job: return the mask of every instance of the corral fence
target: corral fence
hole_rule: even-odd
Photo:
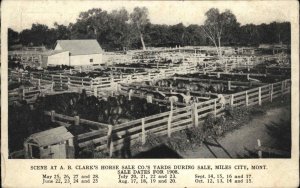
[[[77,140],[79,148],[87,147],[93,145],[97,151],[108,151],[110,156],[115,152],[119,151],[127,145],[131,145],[137,142],[146,143],[148,133],[152,133],[156,135],[167,135],[171,137],[172,133],[192,127],[201,126],[209,114],[213,114],[214,118],[222,115],[225,109],[224,105],[220,103],[218,99],[213,99],[199,103],[195,103],[190,106],[183,107],[183,108],[171,109],[170,111],[131,121],[126,123],[115,125],[108,125],[96,122],[86,120],[82,120],[78,117],[69,117],[58,114],[53,115],[53,112],[45,112],[46,115],[59,118],[64,121],[74,121],[77,125],[82,123],[86,124],[99,126],[100,130],[96,130],[86,133],[78,135]],[[273,100],[290,92],[291,88],[291,80],[289,79],[283,81],[258,87],[237,93],[225,96],[227,105],[234,107],[258,105],[262,105],[263,103],[272,102]]]
[[[183,66],[179,68],[169,69],[163,69],[159,71],[155,72],[143,72],[131,74],[123,74],[107,77],[89,78],[66,75],[61,73],[57,74],[44,73],[30,72],[32,73],[26,72],[22,72],[22,73],[14,71],[10,71],[9,78],[11,80],[20,82],[24,81],[39,80],[40,83],[52,83],[53,85],[62,87],[65,86],[68,90],[77,92],[83,89],[87,90],[89,94],[92,94],[96,96],[100,95],[102,91],[100,90],[110,90],[117,91],[117,83],[121,82],[128,83],[139,81],[149,81],[153,79],[158,79],[163,78],[174,75],[174,74],[179,73],[185,74],[186,73],[191,73],[196,71],[195,67],[187,66]]]
[[[8,91],[8,104],[12,104],[16,101],[23,100],[27,101],[27,103],[31,103],[35,102],[35,101],[40,94],[43,94],[48,93],[53,91],[53,84],[45,81],[41,82],[42,81],[37,79],[33,79],[29,82],[36,86],[31,87],[19,88],[12,90]]]

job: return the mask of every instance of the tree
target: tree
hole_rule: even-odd
[[[78,19],[77,19],[76,23],[68,25],[71,32],[71,38],[74,39],[96,39],[99,41],[104,41],[105,39],[105,35],[107,30],[107,26],[109,21],[108,17],[108,13],[99,8],[94,8],[85,12],[81,12]]]
[[[241,26],[239,30],[239,40],[238,38],[239,44],[244,45],[251,45],[255,46],[259,45],[260,42],[259,41],[260,38],[258,30],[258,26],[257,26],[253,24],[246,24],[248,25]]]
[[[129,19],[129,15],[126,9],[124,8],[123,8],[119,10],[113,10],[109,15],[108,29],[106,37],[106,39],[109,44],[109,48],[112,49],[116,49],[120,50],[124,47],[125,47],[129,46],[128,41],[130,36],[129,34],[130,32],[128,23],[127,23]]]
[[[205,21],[204,25],[201,27],[204,34],[211,41],[215,47],[218,55],[221,60],[223,59],[222,56],[222,51],[221,47],[222,39],[226,36],[225,33],[230,33],[229,31],[239,27],[239,24],[234,14],[232,14],[230,10],[226,10],[223,12],[221,14],[217,8],[212,8],[205,13],[205,14],[207,18]]]
[[[68,27],[64,25],[61,25],[56,22],[55,21],[54,26],[55,30],[53,31],[55,31],[57,40],[70,39],[70,31]]]
[[[19,41],[19,33],[10,28],[8,28],[8,48],[10,49],[12,45],[17,44]]]
[[[130,15],[130,18],[133,24],[137,27],[137,32],[138,30],[140,38],[143,48],[143,50],[147,50],[146,49],[143,36],[144,30],[146,25],[150,22],[148,18],[148,9],[145,7],[139,8],[141,7],[135,7],[133,11]]]
[[[170,35],[172,39],[172,44],[175,45],[182,46],[184,41],[185,33],[185,28],[183,24],[181,23],[171,26],[170,27]]]

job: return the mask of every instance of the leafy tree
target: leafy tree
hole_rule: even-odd
[[[19,33],[10,28],[8,28],[8,48],[10,49],[12,45],[17,44],[19,41]]]
[[[74,39],[96,39],[100,41],[105,38],[104,36],[107,29],[108,21],[109,21],[108,17],[108,13],[99,8],[95,8],[89,10],[85,12],[81,12],[78,19],[77,19],[76,23],[68,25],[71,32],[71,38]]]
[[[146,49],[144,41],[143,35],[145,28],[146,25],[150,22],[148,18],[148,9],[145,7],[139,8],[141,7],[135,7],[133,11],[130,15],[130,18],[132,22],[136,27],[138,32],[139,32],[140,39],[143,47],[143,50],[147,50]]]
[[[239,30],[239,39],[238,41],[240,45],[258,45],[260,42],[260,34],[257,26],[253,24],[246,24],[248,25],[241,26]]]
[[[179,23],[179,24],[171,26],[170,27],[170,38],[172,39],[171,43],[174,45],[180,45],[182,46],[184,41],[185,33],[185,28],[183,24],[181,23]]]
[[[238,28],[239,24],[234,14],[232,14],[230,10],[225,10],[225,12],[220,13],[218,9],[216,8],[212,8],[205,13],[205,14],[207,18],[202,28],[202,30],[205,36],[208,37],[215,47],[217,52],[220,59],[222,59],[222,51],[221,47],[222,39],[224,39],[224,37],[229,37],[229,35],[233,30]]]
[[[107,41],[110,45],[109,46],[110,49],[119,49],[119,50],[129,45],[128,40],[129,34],[130,32],[128,23],[127,23],[129,19],[129,15],[126,9],[124,8],[123,8],[119,10],[113,10],[109,15],[108,29],[107,34],[107,38],[106,36]]]
[[[258,25],[250,24],[240,26],[235,17],[229,10],[220,13],[218,9],[213,8],[206,12],[207,19],[203,25],[190,25],[186,27],[181,23],[174,25],[165,25],[151,24],[148,18],[148,10],[144,7],[136,7],[130,15],[125,8],[108,12],[99,8],[81,12],[77,20],[67,26],[54,23],[54,28],[49,28],[45,25],[36,23],[32,25],[31,29],[26,29],[18,33],[9,28],[8,33],[8,39],[9,47],[13,44],[21,43],[23,45],[33,45],[35,46],[44,45],[50,48],[54,46],[56,40],[63,39],[97,39],[103,48],[107,50],[120,50],[124,47],[136,49],[142,45],[145,50],[145,43],[150,46],[157,47],[173,47],[176,45],[186,46],[184,45],[214,45],[221,60],[222,58],[221,46],[230,45],[250,45],[257,46],[262,43],[279,43],[290,44],[291,36],[290,22],[275,22],[268,24],[262,24]]]
[[[56,21],[54,24],[54,31],[56,34],[57,41],[58,40],[63,40],[70,39],[70,35],[71,35],[69,28],[67,26],[58,24]]]

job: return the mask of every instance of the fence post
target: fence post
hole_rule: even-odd
[[[191,106],[192,116],[192,120],[195,128],[196,127],[198,126],[198,116],[197,107],[197,103],[195,103]]]
[[[217,113],[217,99],[214,99],[214,116],[216,119]]]
[[[142,120],[142,144],[144,145],[146,143],[146,139],[145,128],[145,118],[142,118],[141,122]]]
[[[249,80],[250,76],[251,75],[247,74],[247,80]]]
[[[273,97],[273,84],[269,85],[271,86],[270,93],[270,100],[272,103]]]
[[[54,90],[54,88],[55,82],[52,82],[51,88],[51,92],[55,91]]]
[[[93,80],[91,78],[90,83],[91,90],[93,87]]]
[[[55,122],[55,111],[53,109],[51,112],[51,122]]]
[[[231,81],[228,81],[228,89],[230,92],[231,88]]]
[[[260,139],[257,139],[258,149],[258,157],[261,158],[262,158],[262,151],[258,148],[261,147],[261,143]]]
[[[70,77],[68,77],[68,84],[67,82],[68,89],[70,86],[71,82],[70,81]],[[70,70],[71,70],[71,69],[70,68]]]
[[[173,113],[173,100],[171,100],[171,108],[168,120],[168,137],[171,137],[171,124]]]
[[[94,96],[97,97],[99,96],[97,95],[98,93],[97,87],[94,87]]]
[[[245,92],[246,96],[246,106],[249,106],[249,100],[248,95],[248,91]]]
[[[79,116],[74,116],[74,125],[79,125],[80,124],[80,120]]]
[[[129,99],[127,100],[131,101],[131,96],[133,91],[132,90],[131,88],[129,91]]]
[[[38,88],[40,91],[41,82],[40,78],[39,80],[38,78]]]
[[[259,87],[258,94],[259,105],[261,105],[261,87]]]
[[[25,88],[23,88],[22,91],[22,100],[25,100]]]
[[[62,87],[62,77],[60,72],[59,76],[60,82],[60,87]]]
[[[230,106],[233,106],[234,104],[234,96],[235,95],[231,94]]]
[[[284,92],[284,85],[285,81],[282,81],[281,88],[281,93],[283,96]]]
[[[109,157],[112,157],[113,153],[113,145],[112,130],[112,125],[109,125],[108,128],[107,138],[108,138],[107,146],[109,151]]]

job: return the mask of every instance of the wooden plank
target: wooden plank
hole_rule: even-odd
[[[81,140],[87,138],[99,135],[99,136],[107,133],[107,130],[94,130],[96,131],[92,131],[87,133],[80,134],[77,136],[77,140]]]
[[[186,118],[190,116],[191,116],[191,112],[187,112],[185,113],[174,115],[173,116],[172,120],[174,121],[181,118]]]
[[[120,129],[124,129],[124,128],[132,126],[137,124],[141,124],[139,123],[143,120],[139,119],[135,119],[137,120],[133,120],[129,122],[127,122],[122,124],[114,125],[114,130],[116,131]],[[145,119],[146,121],[146,118]]]
[[[146,139],[145,126],[145,120],[146,119],[142,118],[142,144],[144,145],[146,143]]]
[[[258,92],[256,93],[254,93],[248,94],[248,97],[251,98],[255,96],[258,96]]]
[[[245,99],[245,95],[246,91],[244,94],[238,97],[234,96],[234,100],[241,100]]]
[[[214,109],[214,105],[213,104],[205,107],[202,107],[197,110],[198,112],[199,113],[207,110]]]
[[[260,106],[261,104],[261,87],[259,87],[258,97],[259,103]]]
[[[100,128],[108,129],[109,125],[110,124],[99,123],[101,122],[96,122],[84,119],[80,119],[80,123],[90,125],[96,126]]]
[[[74,117],[64,115],[60,114],[55,114],[55,117],[66,120],[70,121],[74,121]]]
[[[245,93],[246,95],[246,102],[245,100],[246,106],[249,106],[249,98],[247,90]]]

